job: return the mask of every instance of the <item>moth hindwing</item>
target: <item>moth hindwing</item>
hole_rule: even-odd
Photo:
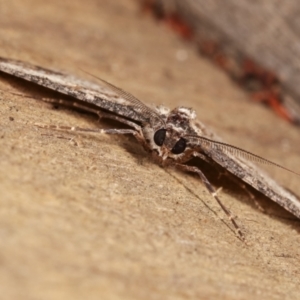
[[[270,161],[237,147],[221,142],[219,138],[200,122],[196,120],[196,114],[194,110],[184,107],[178,107],[172,110],[161,106],[153,109],[150,108],[131,94],[99,78],[101,85],[81,80],[72,76],[35,66],[24,62],[0,58],[0,71],[7,73],[72,97],[73,100],[61,100],[53,99],[48,101],[72,107],[76,107],[96,114],[102,118],[114,119],[128,126],[132,129],[88,129],[73,127],[68,129],[80,131],[90,131],[111,134],[133,134],[138,142],[142,144],[146,151],[150,152],[156,162],[163,166],[172,165],[182,170],[195,173],[199,176],[211,195],[219,204],[231,221],[239,236],[243,239],[243,235],[232,214],[221,202],[215,189],[208,180],[203,172],[198,167],[185,164],[194,157],[198,157],[210,163],[216,163],[266,196],[280,205],[300,219],[300,203],[296,197],[279,185],[249,161],[255,161],[270,164],[298,175],[299,174]]]

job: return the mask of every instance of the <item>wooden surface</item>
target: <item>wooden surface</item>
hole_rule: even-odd
[[[220,194],[223,202],[239,217],[238,221],[247,239],[247,244],[242,243],[221,220],[222,214],[197,177],[170,169],[166,170],[154,164],[133,138],[112,136],[85,136],[36,128],[33,123],[94,127],[108,127],[117,124],[97,123],[94,117],[60,108],[56,109],[38,99],[49,95],[31,85],[0,76],[0,275],[1,299],[217,299],[252,299],[258,296],[263,299],[299,299],[300,269],[300,223],[293,216],[256,194],[256,199],[265,209],[267,213],[260,212],[236,182],[224,177],[217,179],[218,173],[203,166],[215,186],[224,188]],[[123,0],[119,2],[66,0],[41,3],[35,0],[7,1],[1,0],[0,5],[0,56],[23,60],[43,66],[91,79],[83,70],[108,80],[132,93],[147,103],[164,104],[170,107],[185,105],[196,109],[198,118],[229,142],[299,171],[300,167],[299,152],[299,131],[275,117],[270,111],[249,102],[245,95],[222,73],[200,57],[184,42],[140,12],[135,1]],[[271,168],[273,175],[299,195],[299,177]]]

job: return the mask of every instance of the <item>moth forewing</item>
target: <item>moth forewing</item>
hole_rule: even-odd
[[[196,150],[198,152],[207,160],[211,159],[214,162],[248,184],[253,188],[260,192],[278,204],[297,217],[300,218],[300,201],[291,193],[282,187],[263,171],[251,162],[243,157],[243,152],[239,154],[239,150],[244,151],[244,150],[237,148],[237,152],[234,156],[235,147],[231,148],[232,151],[228,151],[227,145],[221,142],[215,141],[202,137],[193,137],[190,142]],[[245,151],[245,155],[249,155],[255,158],[262,159],[261,157]],[[265,160],[266,164],[274,164],[267,160]],[[221,145],[226,145],[225,150]],[[276,163],[275,166],[279,166]]]
[[[1,71],[26,80],[80,100],[121,116],[124,116],[138,122],[148,122],[153,119],[159,120],[159,117],[156,112],[152,110],[133,96],[126,92],[107,82],[102,80],[105,86],[98,85],[60,72],[56,72],[26,63],[20,61],[10,60],[4,58],[0,58],[0,69]]]

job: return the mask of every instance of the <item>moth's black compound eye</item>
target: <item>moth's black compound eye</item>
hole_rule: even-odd
[[[171,152],[174,154],[178,154],[183,153],[186,148],[186,140],[182,138],[180,138],[176,143],[172,149]]]
[[[160,129],[156,131],[154,135],[154,141],[156,145],[161,146],[163,145],[166,135],[166,129]]]

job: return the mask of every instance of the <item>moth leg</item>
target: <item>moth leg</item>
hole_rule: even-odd
[[[41,128],[48,129],[66,131],[86,132],[92,133],[107,134],[121,134],[119,135],[131,134],[135,136],[139,135],[139,132],[138,132],[133,129],[109,129],[89,128],[85,128],[74,126],[73,127],[69,126],[49,125],[47,125],[35,123],[34,126]]]
[[[73,107],[81,109],[81,110],[95,114],[99,116],[99,119],[103,118],[115,120],[119,122],[127,125],[133,128],[137,131],[140,131],[141,129],[139,125],[129,120],[119,116],[109,113],[103,111],[89,106],[85,104],[82,104],[78,101],[73,101],[62,99],[58,99],[42,98],[43,101],[49,103],[55,104],[62,105],[66,107]]]
[[[256,199],[256,198],[252,192],[251,192],[249,187],[245,184],[244,183],[240,183],[241,188],[247,193],[250,199],[251,199],[258,210],[264,213],[266,213],[266,211],[262,206]]]
[[[33,125],[40,128],[56,130],[68,131],[79,132],[91,133],[108,134],[113,134],[124,135],[129,134],[134,136],[140,144],[142,144],[145,149],[149,149],[142,134],[140,132],[133,129],[108,129],[88,128],[76,127],[75,125],[74,127],[68,126],[48,125],[40,124],[37,123]]]
[[[256,199],[256,198],[252,192],[250,191],[250,187],[241,180],[238,178],[237,178],[229,172],[225,170],[221,171],[219,171],[219,178],[221,178],[223,176],[230,176],[230,180],[235,181],[237,185],[239,185],[248,195],[250,199],[251,199],[255,206],[258,210],[264,213],[266,213],[266,211],[262,206]]]
[[[72,101],[63,99],[59,99],[43,98],[42,101],[49,103],[61,105],[68,107],[73,107],[81,109],[88,112],[93,113],[99,116],[99,119],[103,118],[115,120],[135,129],[95,129],[75,127],[67,126],[45,125],[39,124],[35,124],[35,126],[42,128],[54,129],[55,130],[74,131],[83,132],[111,134],[122,134],[120,135],[128,134],[132,134],[138,141],[138,142],[142,144],[145,149],[149,148],[146,143],[143,136],[141,128],[139,125],[129,120],[119,116],[97,109],[81,103],[77,101]]]
[[[72,137],[68,137],[57,135],[55,135],[56,138],[60,139],[69,140],[67,141],[72,142],[75,144],[73,145],[79,146],[81,144],[76,138]],[[40,134],[43,136],[53,136],[51,137],[55,136],[53,134],[49,134],[45,133],[46,134]]]
[[[215,165],[216,164],[211,164],[213,161],[211,160],[206,156],[198,152],[194,152],[193,155],[194,157],[198,157],[203,160],[209,163],[214,167],[218,173],[218,178],[219,180],[222,176],[226,176],[230,175],[230,180],[234,181],[247,193],[249,197],[253,202],[257,209],[264,213],[266,212],[265,210],[259,203],[256,199],[254,195],[250,190],[248,186],[241,180],[237,178],[231,173],[224,169],[221,172],[219,167],[218,169]]]
[[[195,157],[197,157],[205,161],[206,162],[210,163],[211,161],[207,158],[208,157],[198,152],[194,152],[192,155]]]
[[[217,202],[225,213],[233,225],[238,236],[244,241],[245,239],[243,234],[240,228],[236,222],[235,223],[235,218],[234,216],[226,206],[222,203],[217,194],[217,192],[210,182],[208,180],[201,170],[197,167],[180,164],[176,164],[177,167],[185,171],[192,172],[198,174],[209,192],[212,196]]]

